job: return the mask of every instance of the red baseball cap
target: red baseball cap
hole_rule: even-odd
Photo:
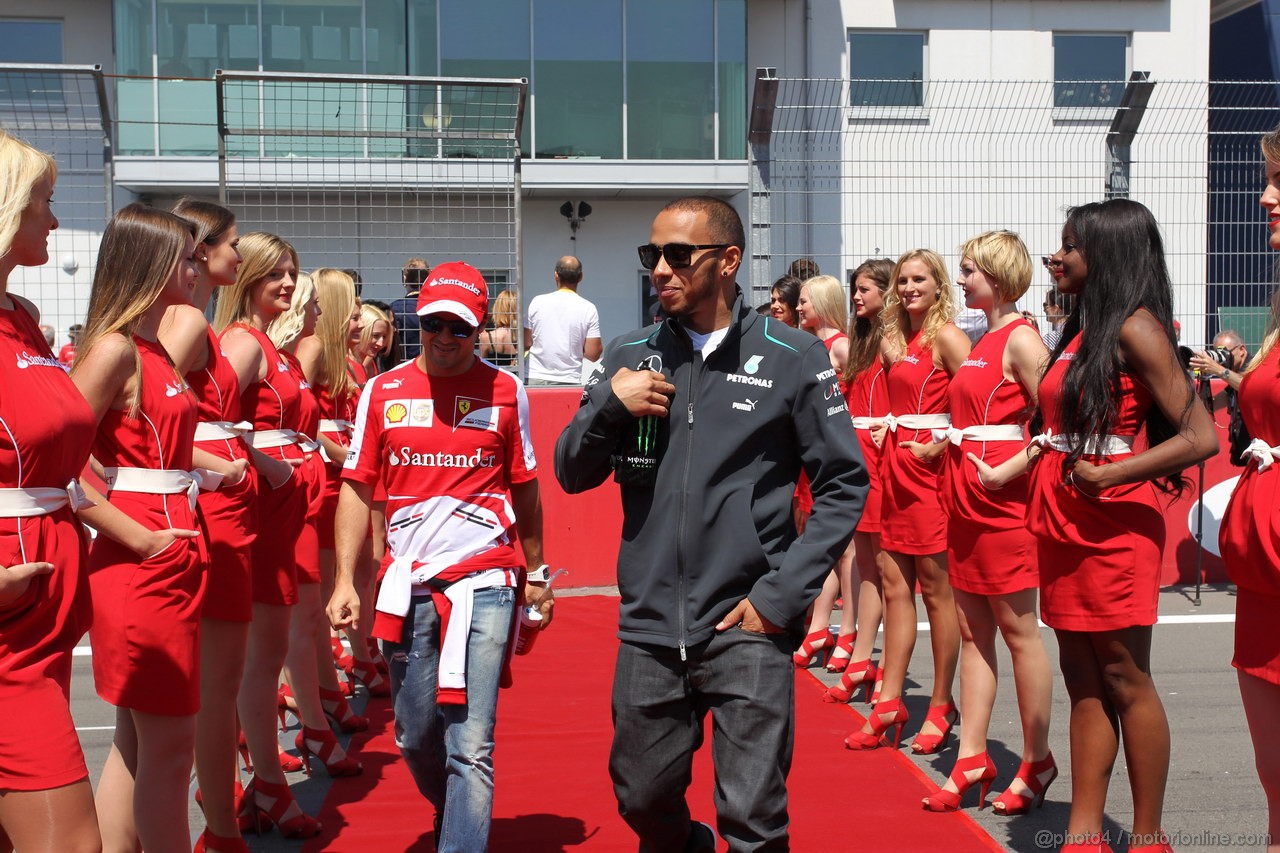
[[[452,314],[476,327],[481,326],[487,314],[488,302],[487,284],[478,270],[464,262],[448,262],[434,267],[419,293],[416,312],[420,316],[439,313]]]

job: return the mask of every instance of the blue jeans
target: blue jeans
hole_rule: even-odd
[[[466,704],[436,704],[440,643],[440,617],[430,596],[414,597],[400,643],[384,643],[390,670],[397,742],[418,788],[444,818],[437,842],[438,853],[484,852],[487,848],[492,812],[494,777],[492,754],[499,683],[515,605],[515,589],[503,587],[475,591],[466,664]]]
[[[788,634],[764,635],[734,627],[689,650],[684,662],[676,649],[621,643],[617,659],[612,706],[615,732],[609,767],[622,817],[639,837],[641,853],[713,853],[715,847],[692,831],[685,793],[691,779],[693,753],[702,745],[705,716],[711,712],[717,829],[734,853],[789,850],[786,778],[791,765],[794,731],[794,668],[790,655],[794,643]]]

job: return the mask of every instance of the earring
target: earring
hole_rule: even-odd
[[[201,261],[202,262],[207,262],[208,259],[207,256],[202,256],[197,259]]]

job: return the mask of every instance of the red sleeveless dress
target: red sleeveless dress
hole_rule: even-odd
[[[1233,665],[1239,670],[1280,686],[1280,635],[1274,621],[1280,612],[1280,464],[1274,461],[1261,471],[1257,461],[1250,461],[1233,492],[1220,532],[1221,553],[1230,578],[1238,586]],[[1280,445],[1280,348],[1275,348],[1260,365],[1245,374],[1239,392],[1240,411],[1250,435],[1272,447]]]
[[[323,504],[326,473],[323,459],[318,448],[303,451],[304,462],[300,470],[306,489],[307,507],[302,530],[296,547],[297,577],[299,583],[319,584],[321,580],[320,559],[320,542],[318,524]],[[321,406],[316,394],[306,379],[295,354],[282,350],[281,355],[289,364],[300,390],[298,420],[292,428],[309,440],[317,436],[321,417]]]
[[[806,516],[812,513],[813,501],[809,481],[805,472],[801,470],[794,496],[798,507]],[[838,333],[823,341],[829,353],[833,349],[835,342],[841,339],[847,340],[848,336],[843,333]],[[842,392],[846,389],[841,388]]]
[[[51,574],[34,577],[24,594],[0,609],[0,717],[10,722],[0,730],[0,790],[33,791],[58,788],[86,778],[87,769],[68,704],[73,649],[90,625],[92,613],[86,576],[87,553],[82,529],[69,505],[43,516],[0,518],[0,564],[7,566],[44,560],[55,565]],[[9,309],[0,308],[0,488],[64,488],[79,475],[87,460],[95,429],[93,413],[48,346],[34,319],[20,303]]]
[[[945,552],[947,542],[947,521],[938,496],[943,484],[941,462],[931,464],[919,461],[911,451],[900,446],[903,441],[933,442],[930,429],[915,430],[900,426],[888,432],[881,455],[883,497],[881,521],[881,546],[884,550],[909,555],[930,555]],[[889,403],[894,416],[947,413],[949,378],[944,369],[933,364],[933,348],[920,345],[920,332],[914,332],[909,339],[904,356],[887,370]]]
[[[1063,453],[1046,446],[1032,468],[1029,489],[1028,527],[1036,537],[1041,590],[1041,619],[1052,628],[1073,631],[1104,631],[1156,623],[1159,576],[1166,526],[1155,486],[1149,481],[1112,488],[1097,497],[1081,494],[1062,473]],[[1122,437],[1137,436],[1152,402],[1150,391],[1129,374],[1121,372],[1116,421],[1110,434]],[[1082,339],[1077,335],[1046,373],[1039,386],[1039,401],[1046,429],[1061,434],[1060,409],[1064,377]],[[1085,461],[1101,465],[1125,459],[1127,454],[1115,456],[1083,456]]]
[[[199,708],[199,620],[208,564],[203,537],[176,540],[154,555],[142,559],[130,549],[102,534],[94,541],[89,558],[94,620],[90,632],[93,670],[98,694],[110,704],[146,713],[175,716],[193,715]],[[141,400],[136,418],[123,410],[109,409],[102,419],[91,452],[104,467],[190,470],[198,403],[160,344],[135,337],[141,368]],[[149,529],[200,529],[196,514],[185,493],[164,495],[116,490],[109,493],[111,503]]]
[[[881,361],[877,358],[872,364],[856,375],[846,390],[845,396],[851,418],[884,418],[890,411],[886,372]],[[881,529],[882,501],[881,460],[882,448],[875,445],[869,428],[855,427],[869,476],[870,484],[862,515],[856,530],[865,533],[879,533]]]
[[[251,551],[253,571],[252,594],[254,602],[277,606],[288,606],[298,603],[295,546],[304,524],[307,500],[304,481],[299,471],[287,481],[274,490],[264,477],[260,479],[257,506],[258,529],[266,534],[255,538]],[[286,360],[281,356],[265,333],[246,325],[237,323],[224,330],[223,336],[232,328],[239,328],[253,335],[260,347],[267,367],[265,377],[241,389],[241,411],[243,419],[251,423],[255,431],[295,429],[300,421],[301,389]],[[303,453],[295,444],[261,449],[263,453],[281,459],[301,459]]]
[[[223,483],[217,490],[200,492],[199,505],[206,527],[210,565],[210,574],[202,611],[203,618],[245,623],[252,620],[252,573],[251,550],[257,531],[256,499],[259,485],[256,470],[250,465],[240,483]],[[186,380],[199,401],[198,419],[202,422],[241,422],[240,390],[237,375],[223,353],[218,337],[208,328],[206,366],[187,374]],[[198,440],[196,445],[204,451],[230,461],[249,458],[247,446],[241,437]]]
[[[1020,477],[994,492],[981,484],[977,468],[965,456],[971,452],[990,466],[997,466],[1024,450],[1027,440],[1018,441],[983,441],[966,438],[958,445],[953,444],[945,457],[947,485],[941,499],[948,516],[947,555],[951,585],[956,589],[980,595],[1000,595],[1038,587],[1035,539],[1026,527],[1027,477]],[[1017,424],[1029,406],[1029,398],[1020,384],[1005,377],[1002,364],[1009,338],[1015,329],[1031,325],[1021,318],[981,337],[950,382],[949,395],[952,426],[959,429],[980,425]]]

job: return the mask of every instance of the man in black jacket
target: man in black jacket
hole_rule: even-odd
[[[821,341],[748,309],[735,282],[745,244],[742,223],[733,208],[717,198],[695,197],[676,200],[658,212],[649,243],[638,250],[669,320],[612,340],[575,416],[556,444],[555,471],[562,486],[571,493],[594,488],[612,473],[621,486],[624,520],[618,565],[621,643],[612,694],[615,737],[609,766],[623,817],[640,838],[640,851],[714,851],[715,835],[707,825],[692,823],[685,795],[706,712],[714,714],[718,829],[734,851],[789,850],[786,781],[792,755],[794,671],[790,656],[807,607],[851,537],[861,512],[868,479],[837,378]],[[815,507],[803,537],[797,538],[790,510],[795,483],[802,467],[810,479]]]

